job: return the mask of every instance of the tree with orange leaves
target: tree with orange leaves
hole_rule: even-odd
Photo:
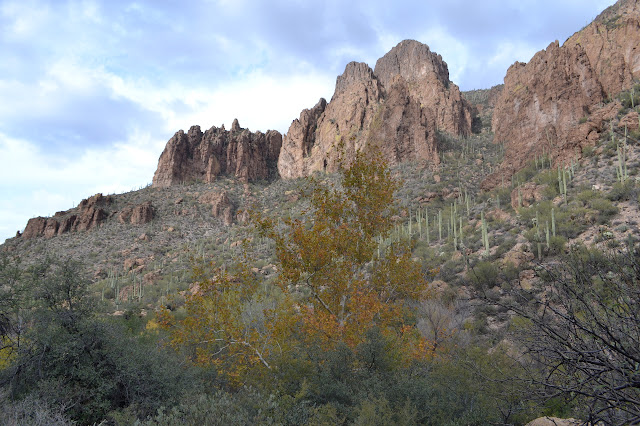
[[[196,289],[186,300],[186,318],[179,320],[167,309],[159,314],[160,324],[170,330],[172,345],[187,351],[190,358],[197,364],[215,366],[236,384],[243,383],[248,375],[268,371],[289,355],[295,345],[320,344],[321,348],[329,350],[342,343],[354,348],[366,340],[368,330],[374,328],[401,345],[404,353],[410,356],[428,355],[430,347],[411,322],[405,301],[424,297],[427,281],[419,264],[412,261],[409,243],[394,243],[380,251],[380,240],[387,238],[392,228],[394,193],[400,185],[379,155],[358,153],[350,166],[341,168],[339,182],[327,185],[310,178],[309,207],[302,219],[285,220],[286,229],[280,229],[275,219],[254,214],[253,219],[260,234],[274,240],[279,274],[276,289],[266,287],[250,272],[246,261],[238,274],[231,276],[218,268],[211,273],[195,267]]]
[[[285,297],[279,297],[258,281],[245,265],[241,265],[237,274],[232,275],[222,268],[194,266],[194,283],[191,294],[186,296],[185,310],[186,314],[183,319],[179,319],[166,308],[157,313],[160,326],[170,331],[170,343],[174,348],[184,351],[194,364],[205,366],[213,366],[233,384],[242,384],[248,375],[260,370],[254,367],[261,366],[270,371],[273,357],[281,355],[291,344],[289,336],[292,325],[288,322],[295,319],[292,314],[292,306]]]
[[[378,255],[380,240],[387,238],[393,226],[392,220],[394,196],[399,184],[379,154],[358,152],[350,166],[340,168],[340,182],[333,184],[321,183],[311,178],[310,208],[304,213],[304,219],[288,220],[284,231],[278,230],[274,219],[258,217],[256,221],[262,234],[274,239],[280,268],[279,284],[284,292],[301,296],[300,305],[304,335],[311,339],[319,340],[327,347],[332,347],[340,341],[352,347],[362,342],[368,329],[375,326],[387,334],[395,334],[406,339],[410,335],[419,340],[415,327],[408,327],[403,322],[405,316],[404,302],[424,295],[427,283],[419,264],[413,261],[408,243],[393,243]]]

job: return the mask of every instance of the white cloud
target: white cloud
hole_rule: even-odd
[[[76,159],[53,158],[28,141],[12,139],[0,133],[0,190],[3,195],[0,205],[0,241],[14,235],[16,230],[22,230],[29,218],[40,215],[49,216],[60,210],[66,210],[78,204],[80,200],[99,192],[106,193],[119,193],[132,190],[150,183],[160,153],[166,141],[152,140],[149,133],[141,131],[132,133],[129,139],[102,149],[87,149]]]
[[[516,61],[524,62],[528,62],[540,48],[529,44],[525,42],[511,41],[503,41],[494,49],[494,53],[487,61],[488,65],[494,67],[499,66],[505,70],[505,75],[507,68]]]

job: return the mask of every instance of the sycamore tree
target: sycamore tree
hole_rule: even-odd
[[[219,268],[205,274],[197,270],[195,291],[186,300],[185,317],[180,319],[167,310],[160,313],[160,324],[170,330],[173,345],[187,350],[192,360],[200,365],[213,365],[239,383],[256,369],[271,370],[294,346],[307,347],[314,345],[328,351],[343,343],[353,349],[366,340],[367,331],[374,327],[402,347],[404,355],[424,356],[429,354],[430,345],[422,339],[415,325],[415,318],[409,309],[410,301],[426,296],[427,279],[418,263],[412,260],[409,242],[381,245],[393,228],[394,194],[399,184],[380,155],[357,153],[350,165],[340,168],[338,181],[308,179],[310,190],[304,192],[310,204],[300,218],[283,220],[254,213],[253,220],[261,236],[271,238],[275,243],[276,266],[279,272],[276,286],[266,286],[253,276],[246,261],[237,274],[230,275]]]
[[[386,239],[393,227],[394,195],[400,184],[393,176],[380,155],[358,152],[349,167],[341,167],[339,171],[340,178],[337,183],[321,183],[314,179],[310,180],[310,206],[303,214],[302,219],[286,220],[284,229],[278,229],[275,219],[256,217],[261,233],[275,240],[276,254],[280,269],[278,284],[285,293],[301,295],[300,306],[304,335],[312,339],[319,339],[328,348],[341,341],[352,347],[362,342],[368,329],[374,326],[379,327],[385,333],[406,339],[411,335],[418,337],[415,328],[403,321],[406,317],[405,301],[423,296],[426,289],[427,282],[419,264],[413,261],[409,244],[392,244],[379,253],[380,241]]]

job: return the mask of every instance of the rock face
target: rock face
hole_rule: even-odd
[[[394,77],[399,75],[406,81],[412,98],[416,99],[421,105],[429,106],[435,114],[436,125],[438,129],[454,135],[467,136],[471,131],[472,118],[470,106],[463,98],[458,87],[450,82],[448,67],[440,55],[431,52],[427,45],[413,41],[408,40],[400,43],[376,62],[374,73],[384,87],[391,87]]]
[[[355,62],[347,64],[344,73],[337,78],[334,95],[328,105],[323,98],[312,109],[304,110],[299,119],[294,120],[284,138],[277,168],[283,178],[294,178],[308,175],[317,170],[335,171],[337,164],[337,147],[341,144],[348,161],[355,151],[371,146],[379,146],[391,164],[407,160],[422,160],[434,164],[438,164],[435,133],[437,128],[460,136],[468,134],[471,128],[471,109],[468,103],[462,99],[458,87],[449,81],[448,68],[440,56],[432,53],[426,45],[410,40],[401,42],[377,62],[375,73],[367,64]]]
[[[202,195],[199,199],[200,203],[209,204],[212,206],[212,215],[217,218],[221,219],[225,226],[231,226],[233,222],[234,207],[229,198],[227,191],[220,192],[209,192]]]
[[[570,46],[579,45],[584,48],[593,69],[607,95],[614,96],[621,91],[630,87],[635,79],[640,78],[640,0],[621,0],[601,13],[591,24],[568,39],[565,45]]]
[[[130,223],[134,225],[139,225],[149,223],[154,218],[155,210],[151,202],[149,201],[132,207],[130,206],[124,209],[119,213],[118,218],[119,222],[123,224]]]
[[[154,215],[154,209],[151,202],[148,201],[133,208],[131,216],[131,224],[137,225],[149,223],[153,219]]]
[[[586,54],[585,50],[579,46],[561,46],[555,41],[546,50],[538,52],[528,64],[516,63],[510,67],[505,78],[505,85],[494,111],[492,126],[495,133],[495,140],[506,144],[505,166],[515,171],[522,167],[536,155],[548,153],[553,157],[559,152],[580,144],[572,139],[573,130],[582,118],[590,115],[593,106],[604,101],[605,95]]]
[[[166,187],[178,183],[196,181],[213,182],[217,176],[224,174],[233,176],[245,182],[274,177],[276,172],[276,165],[282,142],[282,136],[278,131],[259,132],[253,133],[246,129],[242,129],[236,119],[230,132],[215,126],[203,133],[199,126],[192,126],[186,134],[181,129],[169,140],[159,159],[158,166],[153,178],[153,187]]]
[[[545,50],[539,52],[526,64],[517,62],[508,69],[504,82],[504,88],[495,107],[492,124],[496,142],[505,144],[505,158],[501,169],[482,184],[486,188],[494,186],[504,177],[508,178],[537,155],[547,154],[557,164],[568,162],[572,158],[580,155],[582,147],[594,144],[603,130],[603,121],[611,117],[613,107],[604,103],[609,99],[632,85],[633,79],[640,76],[640,0],[622,0],[606,10],[592,23],[571,37],[561,47],[558,42],[553,43]]]
[[[39,217],[30,219],[25,228],[22,238],[27,239],[35,238],[41,236],[49,238],[69,232],[80,231],[88,231],[99,226],[109,215],[104,207],[113,202],[112,196],[105,197],[99,193],[89,198],[82,200],[78,206],[79,214],[70,214],[65,216],[66,212],[58,212],[54,217],[48,218]]]

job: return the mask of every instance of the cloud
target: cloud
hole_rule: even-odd
[[[84,150],[77,158],[71,159],[52,156],[46,153],[39,147],[25,140],[16,139],[0,134],[0,191],[3,195],[0,205],[0,239],[12,236],[16,230],[23,230],[28,218],[40,215],[49,216],[60,210],[66,210],[77,205],[80,200],[98,192],[106,193],[119,193],[132,190],[150,182],[157,163],[158,154],[162,149],[166,141],[152,139],[149,133],[142,131],[136,131],[127,139],[107,148],[92,148]]]

